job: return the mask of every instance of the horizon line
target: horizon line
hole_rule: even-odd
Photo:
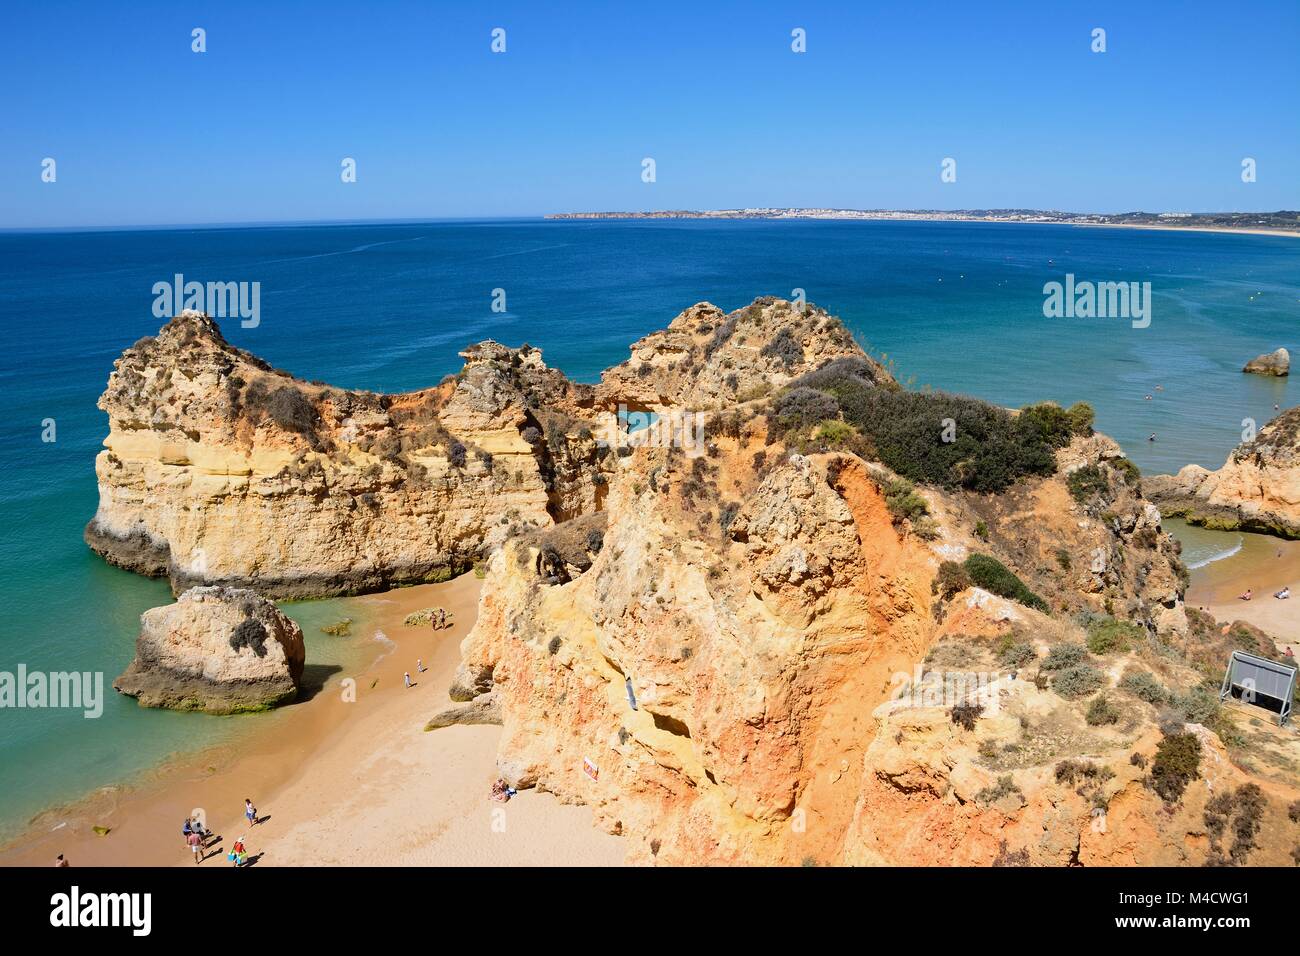
[[[176,230],[208,230],[251,228],[286,228],[298,226],[384,225],[523,221],[605,216],[612,217],[705,217],[750,211],[820,211],[854,213],[890,213],[916,215],[933,214],[1007,213],[1082,216],[1162,215],[1161,213],[1138,209],[1119,212],[1075,211],[1021,207],[972,207],[945,209],[817,206],[745,206],[708,209],[611,210],[590,210],[490,216],[367,217],[344,219],[231,220],[178,223],[85,224],[40,226],[0,226],[0,234]],[[1295,214],[1300,219],[1300,210],[1259,210],[1175,211],[1178,216],[1234,216]],[[1067,224],[1046,222],[1041,225]]]

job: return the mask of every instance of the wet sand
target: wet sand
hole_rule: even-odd
[[[253,865],[619,865],[624,857],[623,841],[594,828],[589,809],[562,805],[549,795],[525,791],[503,806],[490,800],[499,727],[452,727],[425,733],[426,720],[449,701],[446,693],[459,658],[459,645],[474,622],[480,582],[471,573],[444,584],[425,585],[351,599],[347,605],[361,635],[382,631],[394,646],[376,642],[375,655],[354,674],[335,674],[317,694],[276,714],[233,719],[267,720],[236,744],[194,754],[160,769],[133,788],[102,791],[75,805],[45,813],[18,839],[0,851],[0,866],[51,865],[60,852],[75,866],[196,865],[179,832],[184,819],[199,811],[217,836],[202,867],[230,866],[224,855],[235,838],[243,836]],[[452,612],[453,625],[444,632],[401,624],[412,610],[439,605]],[[262,821],[250,829],[243,817],[243,798],[252,798]],[[345,700],[343,680],[355,679],[355,701]],[[403,687],[403,673],[409,671],[415,687]],[[416,673],[416,657],[422,658],[428,671]],[[95,835],[94,826],[110,827],[108,835]]]
[[[1204,608],[1221,621],[1242,620],[1261,628],[1277,639],[1279,650],[1291,645],[1294,653],[1300,655],[1300,541],[1288,541],[1261,535],[1243,534],[1243,548],[1236,554],[1194,570],[1185,601],[1189,607]],[[1275,599],[1272,595],[1284,587],[1290,587],[1293,596],[1287,601]],[[1238,599],[1249,588],[1254,592],[1250,602]]]

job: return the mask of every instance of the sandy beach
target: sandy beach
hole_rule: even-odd
[[[1295,654],[1300,654],[1300,541],[1290,541],[1258,535],[1243,535],[1246,545],[1236,554],[1193,571],[1186,601],[1188,607],[1203,608],[1221,621],[1243,620],[1260,628],[1277,638],[1279,650],[1289,645]],[[1277,600],[1272,594],[1288,586],[1294,596],[1288,600]],[[1243,601],[1238,598],[1249,588],[1253,592],[1251,601]]]
[[[179,831],[185,818],[200,810],[219,839],[210,842],[202,867],[230,866],[224,855],[235,838],[243,836],[252,865],[620,865],[624,841],[594,828],[588,809],[562,805],[547,793],[523,792],[505,805],[491,801],[498,727],[452,727],[425,733],[427,718],[448,702],[446,693],[459,658],[459,645],[474,622],[480,581],[468,574],[444,584],[426,585],[351,599],[349,609],[361,633],[383,632],[393,645],[376,642],[376,656],[355,675],[355,701],[345,699],[343,674],[334,675],[318,693],[276,715],[237,744],[192,755],[161,769],[133,788],[103,790],[71,806],[41,814],[24,835],[0,851],[0,866],[49,866],[60,852],[75,866],[195,865]],[[410,612],[433,605],[450,610],[454,624],[444,632],[402,625]],[[244,797],[252,798],[261,821],[250,829],[242,815]],[[414,687],[403,687],[403,672],[410,672]],[[417,674],[416,657],[429,669]]]

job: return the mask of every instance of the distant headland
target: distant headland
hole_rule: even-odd
[[[1011,209],[924,210],[755,207],[739,209],[705,210],[674,210],[627,212],[577,212],[548,214],[546,219],[754,219],[769,220],[792,219],[956,221],[1039,223],[1235,232],[1265,233],[1300,236],[1300,211],[1252,212],[1130,212],[1110,214],[1066,212],[1051,210]]]

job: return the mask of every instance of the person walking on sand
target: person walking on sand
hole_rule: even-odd
[[[250,799],[246,798],[245,803],[245,815],[248,821],[250,827],[256,825],[257,821],[257,811]]]
[[[196,865],[202,862],[202,838],[195,832],[191,831],[187,838],[187,842],[192,850]]]
[[[246,849],[243,838],[241,835],[234,843],[228,857],[235,867],[241,866],[246,860]]]
[[[426,671],[426,669],[421,660],[423,659],[417,658],[417,673],[422,673]]]
[[[412,684],[409,672],[404,672],[404,685],[408,690],[412,685]]]

